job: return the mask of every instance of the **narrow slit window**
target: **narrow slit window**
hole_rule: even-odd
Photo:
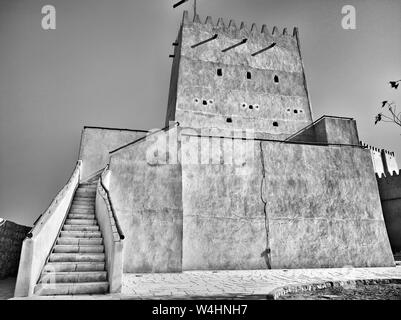
[[[276,74],[274,77],[274,81],[275,83],[279,83],[279,78]]]
[[[218,76],[222,76],[222,69],[220,68],[217,69],[217,74]]]
[[[251,72],[248,71],[247,74],[247,79],[251,79],[252,77]]]

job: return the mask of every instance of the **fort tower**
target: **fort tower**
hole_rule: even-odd
[[[166,124],[170,121],[178,121],[182,127],[203,128],[217,128],[229,131],[236,130],[254,129],[257,136],[276,139],[283,139],[313,122],[301,55],[297,27],[291,34],[285,29],[280,32],[276,26],[270,31],[265,25],[260,29],[254,24],[249,28],[242,22],[238,27],[232,19],[228,24],[220,18],[214,23],[211,17],[207,17],[205,23],[201,22],[199,16],[195,15],[193,20],[189,19],[188,12],[185,11],[177,39],[174,44],[175,48],[171,77]]]

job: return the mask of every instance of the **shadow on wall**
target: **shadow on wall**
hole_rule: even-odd
[[[22,242],[31,228],[26,226],[20,225],[6,220],[0,219],[0,279],[17,275],[18,268],[22,244]]]
[[[383,173],[380,177],[377,173],[376,175],[384,218],[391,246],[393,253],[401,252],[401,169],[400,171],[391,173],[387,172],[385,176]]]

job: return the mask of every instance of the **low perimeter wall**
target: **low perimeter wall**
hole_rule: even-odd
[[[26,226],[20,225],[10,221],[2,220],[0,223],[0,279],[8,277],[13,277],[17,275],[20,256],[23,241],[27,234],[31,228]]]

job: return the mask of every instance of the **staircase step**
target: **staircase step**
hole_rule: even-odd
[[[99,178],[99,175],[98,177],[94,177],[95,180],[94,180],[90,182],[88,182],[90,181],[79,184],[79,187],[84,186],[92,186],[96,187],[97,186],[97,182]]]
[[[72,214],[82,214],[93,215],[95,214],[95,210],[93,209],[90,210],[86,209],[70,209],[69,214],[71,213]]]
[[[68,283],[46,284],[40,284],[36,285],[34,293],[38,295],[67,295],[90,294],[104,294],[108,292],[108,282],[89,282],[85,283]]]
[[[82,185],[77,188],[77,190],[86,190],[95,191],[96,193],[97,185],[97,184],[92,185],[94,184],[90,185]]]
[[[72,207],[77,208],[79,206],[86,206],[90,208],[95,208],[95,199],[93,199],[89,201],[81,200],[73,200],[72,204],[71,205],[71,209]]]
[[[70,210],[85,210],[94,211],[95,209],[95,202],[94,202],[90,204],[72,204],[70,208]],[[78,211],[77,213],[79,213]],[[84,211],[83,213],[85,213]]]
[[[101,238],[101,232],[99,231],[61,231],[61,237],[74,238]]]
[[[79,193],[81,194],[76,193],[74,196],[74,201],[75,199],[78,200],[83,200],[94,199],[96,197],[96,193],[91,193],[93,194],[87,193]]]
[[[87,271],[85,272],[51,272],[43,273],[40,279],[39,283],[74,283],[95,282],[102,282],[107,281],[107,271]]]
[[[65,224],[68,225],[96,225],[97,223],[98,222],[94,219],[66,219]]]
[[[76,191],[85,192],[96,192],[96,186],[92,187],[94,186],[79,186]]]
[[[100,238],[81,238],[77,237],[75,238],[61,237],[57,239],[57,245],[100,245],[103,243],[103,239],[99,237]]]
[[[95,198],[92,199],[87,201],[85,200],[80,199],[76,200],[73,200],[72,205],[71,203],[71,208],[74,208],[72,207],[79,209],[79,207],[81,208],[85,207],[90,208],[90,209],[95,208]]]
[[[80,210],[84,209],[95,210],[95,203],[90,203],[78,204],[75,203],[71,204],[71,206],[70,210],[73,209],[82,209]]]
[[[94,178],[90,180],[92,181],[89,181],[79,184],[79,186],[97,186],[97,182],[100,176],[100,173],[98,176],[94,177],[92,177]]]
[[[43,272],[60,272],[93,271],[105,271],[105,262],[48,262],[44,267]]]
[[[105,254],[103,253],[51,253],[49,259],[50,262],[104,262],[105,260]]]
[[[67,217],[67,219],[83,219],[90,220],[95,219],[95,214],[91,214],[77,213],[69,213]]]
[[[103,253],[104,251],[104,246],[102,245],[56,245],[54,248],[54,252],[57,253]]]
[[[87,198],[89,197],[74,197],[73,200],[72,204],[94,204],[95,197]]]
[[[97,225],[69,225],[65,224],[63,227],[63,230],[66,231],[99,231],[99,226]]]
[[[96,192],[94,191],[81,191],[77,190],[75,194],[74,198],[81,197],[86,198],[90,197],[94,197],[96,196]]]
[[[94,192],[92,191],[96,190],[96,185],[79,185],[76,191],[88,190]]]

